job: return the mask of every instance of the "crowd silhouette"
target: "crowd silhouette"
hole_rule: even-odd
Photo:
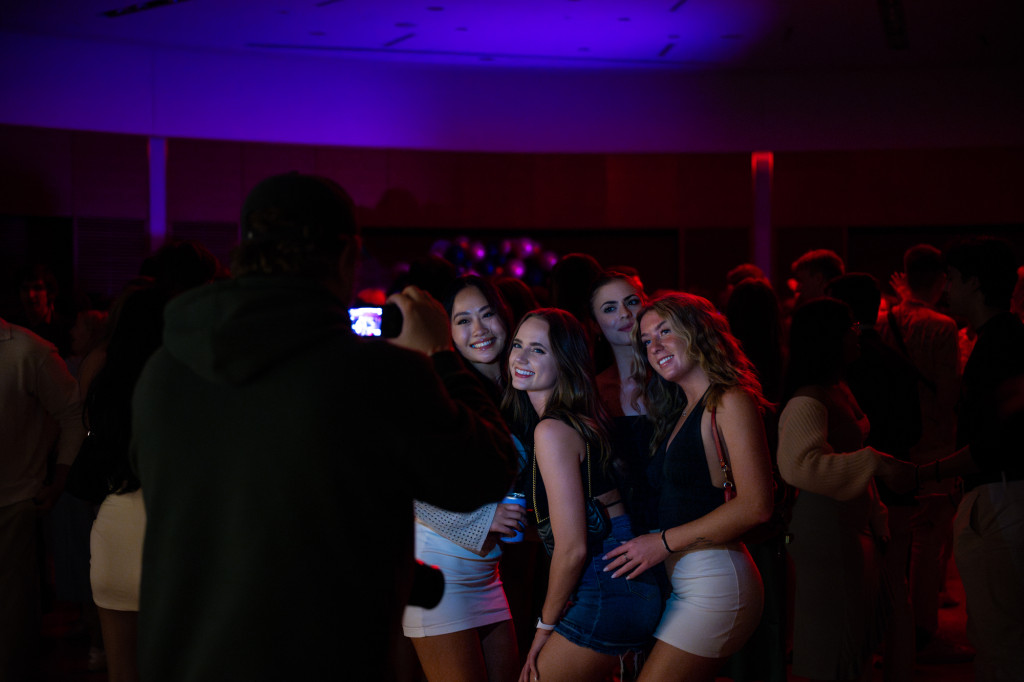
[[[813,680],[869,680],[877,657],[886,681],[909,680],[918,655],[951,661],[974,657],[978,680],[1012,680],[1024,640],[1024,332],[1020,265],[1007,243],[986,236],[907,249],[903,270],[882,283],[823,248],[810,250],[792,264],[792,279],[779,290],[751,263],[724,274],[718,302],[684,291],[646,292],[637,269],[574,252],[561,257],[542,286],[505,274],[467,272],[435,255],[416,262],[386,289],[353,291],[359,232],[348,195],[327,179],[288,173],[260,183],[242,207],[242,241],[229,270],[197,242],[172,242],[154,254],[114,302],[61,313],[54,273],[37,264],[17,274],[21,312],[0,323],[0,376],[5,401],[0,434],[16,446],[0,459],[0,513],[5,596],[0,637],[0,679],[20,680],[38,673],[39,575],[34,514],[48,515],[56,596],[74,603],[90,639],[89,669],[106,670],[110,681],[197,679],[380,679],[446,681],[787,679],[787,672]],[[940,639],[937,626],[951,556],[963,577],[973,652]],[[397,304],[404,322],[397,340],[356,339],[344,325],[351,301]],[[407,604],[413,559],[440,568],[446,584],[436,606]],[[335,636],[358,665],[338,672],[340,656],[322,657]],[[41,390],[48,398],[14,410]]]

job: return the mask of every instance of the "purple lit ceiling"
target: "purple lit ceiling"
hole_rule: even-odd
[[[7,5],[0,15],[0,29],[15,33],[99,40],[139,45],[301,55],[325,55],[349,59],[529,67],[716,69],[767,69],[987,65],[1020,63],[1024,48],[1019,36],[1022,13],[1019,0],[844,0],[164,0],[133,3],[129,0],[25,0]]]
[[[122,0],[7,0],[0,14],[0,123],[161,136],[385,148],[507,152],[709,152],[758,150],[994,146],[1024,142],[1024,40],[1024,3],[1020,0],[446,0]]]

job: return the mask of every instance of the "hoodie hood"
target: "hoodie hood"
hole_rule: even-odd
[[[170,355],[207,380],[232,385],[244,384],[283,359],[299,353],[328,339],[346,335],[354,340],[346,307],[327,290],[308,278],[284,276],[250,276],[211,284],[183,294],[170,302],[165,311],[164,347]]]

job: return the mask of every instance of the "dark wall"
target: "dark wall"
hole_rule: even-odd
[[[527,235],[554,252],[590,251],[605,263],[637,266],[652,289],[681,286],[715,292],[727,269],[751,259],[752,189],[749,154],[511,154],[408,151],[170,139],[167,148],[167,221],[170,235],[199,238],[224,259],[237,236],[237,212],[247,191],[264,176],[289,170],[324,174],[344,185],[355,199],[373,256],[385,265],[421,252],[436,239],[461,234],[485,241]],[[921,240],[942,245],[950,236],[972,231],[997,231],[1020,243],[1024,221],[1024,169],[1020,147],[982,149],[775,153],[772,198],[775,280],[783,282],[790,262],[808,248],[833,248],[847,259],[850,269],[887,274],[897,267],[903,247]],[[148,242],[137,234],[149,217],[147,138],[139,136],[0,126],[0,210],[4,266],[29,255],[19,243],[56,251],[55,260],[70,263],[80,282],[100,253],[109,253],[123,230],[128,247],[114,255],[127,277],[144,257]],[[75,229],[44,239],[25,239],[25,233],[50,229],[44,219],[70,219]],[[94,267],[88,281],[100,282]]]

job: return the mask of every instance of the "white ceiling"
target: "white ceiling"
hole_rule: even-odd
[[[508,66],[535,66],[576,68],[775,69],[953,67],[1018,68],[1024,61],[1024,2],[1018,0],[158,0],[133,4],[130,0],[23,0],[7,3],[0,13],[0,30],[17,33],[178,48],[322,55],[340,58]]]

